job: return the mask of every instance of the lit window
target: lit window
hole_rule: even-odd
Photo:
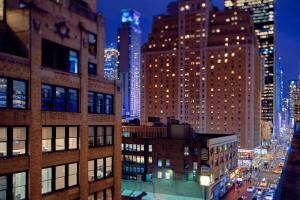
[[[22,155],[27,154],[27,128],[25,127],[0,127],[0,157],[13,156]]]
[[[157,178],[161,179],[162,177],[162,173],[163,172],[159,171],[157,173]]]
[[[162,160],[158,160],[157,166],[160,167],[162,167]]]
[[[0,21],[3,21],[4,19],[5,12],[4,8],[5,8],[4,4],[5,0],[0,0]]]
[[[48,193],[52,191],[52,168],[44,168],[46,169],[42,169],[42,187],[41,185],[42,189],[40,190],[42,190],[42,194],[44,194]]]
[[[152,145],[148,145],[148,151],[151,152],[152,152]]]

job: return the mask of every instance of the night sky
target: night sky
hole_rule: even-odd
[[[284,78],[286,84],[289,79],[296,79],[298,75],[300,66],[300,0],[277,0],[276,23],[276,45],[277,57],[282,57],[282,63],[284,71]],[[117,33],[117,29],[120,25],[120,15],[121,9],[127,8],[131,8],[135,9],[141,13],[141,27],[143,32],[142,39],[143,43],[147,40],[147,36],[151,29],[152,23],[152,16],[160,14],[165,12],[167,4],[174,0],[98,0],[98,10],[105,16],[106,38],[106,44],[116,43]],[[223,0],[213,0],[218,7],[223,8]]]

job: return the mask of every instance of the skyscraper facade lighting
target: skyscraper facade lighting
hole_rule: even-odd
[[[140,90],[141,62],[141,32],[139,19],[141,14],[134,10],[130,9],[123,9],[122,12],[121,22],[122,22],[121,26],[118,31],[118,49],[120,54],[119,58],[118,77],[121,81],[122,87],[122,113],[123,117],[140,117]]]
[[[255,31],[259,41],[260,54],[264,61],[264,75],[265,79],[264,90],[262,93],[262,120],[273,122],[275,108],[274,97],[275,93],[274,89],[275,85],[275,76],[274,78],[275,70],[275,56],[274,58],[275,52],[274,53],[275,35],[275,0],[263,0],[265,1],[257,0],[224,0],[226,9],[243,9],[249,11],[256,29]]]
[[[114,80],[118,79],[118,67],[119,63],[118,59],[119,57],[119,53],[117,49],[112,47],[108,48],[107,47],[104,51],[104,57],[105,61],[104,68],[104,78],[110,80]]]

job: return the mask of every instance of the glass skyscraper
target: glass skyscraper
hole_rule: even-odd
[[[275,100],[274,96],[275,92],[274,89],[275,83],[275,79],[274,75],[275,71],[274,55],[275,31],[274,23],[275,11],[275,0],[225,0],[225,9],[243,9],[249,11],[252,17],[255,27],[255,31],[258,37],[259,43],[260,53],[265,62],[263,62],[264,68],[264,78],[265,76],[264,90],[262,96],[262,120],[273,122],[275,106],[274,100]]]
[[[109,47],[104,50],[104,57],[105,61],[104,70],[104,78],[109,80],[113,80],[118,79],[118,67],[119,63],[118,61],[119,53],[117,49],[113,47]]]
[[[122,12],[121,22],[122,22],[121,26],[118,31],[118,49],[120,54],[119,59],[118,75],[122,85],[122,116],[127,117],[140,118],[140,93],[141,59],[141,40],[140,17],[140,13],[134,10],[130,9],[123,9]]]

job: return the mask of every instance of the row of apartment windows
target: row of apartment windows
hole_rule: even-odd
[[[79,185],[79,163],[70,163],[68,164],[48,167],[41,170],[41,193],[44,195],[52,192],[57,191]],[[27,172],[20,172],[16,173],[8,174],[4,175],[0,175],[0,200],[9,200],[14,199],[23,200],[28,198],[28,176]],[[102,164],[102,169],[106,169],[106,173],[105,177],[112,176],[112,157],[107,158],[102,158],[97,160],[105,160],[107,164]],[[103,197],[99,199],[109,200],[112,199],[112,189],[107,189],[111,191],[103,191],[98,193],[97,197]],[[91,199],[90,196],[95,195],[93,194],[88,197]],[[104,176],[101,177],[104,178]]]
[[[79,149],[79,126],[44,126],[42,129],[42,152],[50,152],[63,151],[74,150]],[[4,127],[0,127],[0,157],[9,157],[21,155],[26,155],[28,152],[28,127],[16,126],[13,127],[9,126]],[[89,147],[98,147],[108,145],[113,145],[113,140],[114,126],[89,126],[90,133],[89,140]]]
[[[79,112],[79,93],[78,89],[43,84],[41,90],[41,110],[44,111],[75,112]],[[28,82],[23,80],[19,80],[8,78],[0,77],[0,108],[27,109],[28,107]],[[89,113],[113,114],[113,95],[93,92],[89,92],[89,102],[88,109]],[[93,95],[93,99],[91,100],[91,95]]]
[[[113,176],[113,157],[107,157],[105,158],[101,158],[93,160],[89,160],[88,163],[88,179],[90,182],[101,179],[106,178]]]
[[[142,151],[142,153],[145,149],[144,150],[144,145],[142,144],[122,144],[122,150],[129,151],[133,151],[138,152]]]

